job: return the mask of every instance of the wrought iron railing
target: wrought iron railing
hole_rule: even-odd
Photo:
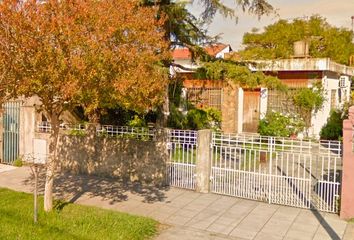
[[[243,134],[227,134],[214,132],[213,135],[213,145],[219,145],[234,146],[246,148],[251,149],[257,149],[270,151],[289,152],[325,154],[341,156],[342,152],[342,142],[338,141],[324,140],[302,139],[304,140],[282,137],[262,136],[255,134],[241,133]]]
[[[156,138],[156,130],[154,129],[138,127],[121,126],[105,125],[99,125],[95,130],[97,135],[103,137],[129,138],[144,140],[152,140]],[[87,124],[61,124],[60,127],[61,130],[67,130],[69,134],[74,135],[85,135],[87,132]],[[52,125],[48,122],[40,122],[37,126],[37,132],[48,133],[52,132]]]

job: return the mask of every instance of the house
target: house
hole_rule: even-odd
[[[174,63],[170,70],[172,75],[177,75],[183,79],[184,91],[188,100],[196,106],[202,108],[209,107],[213,107],[217,109],[221,110],[222,96],[222,90],[225,84],[221,81],[201,80],[195,78],[194,74],[197,68],[200,66],[198,62],[193,60],[191,52],[186,48],[175,48],[172,54]],[[204,47],[205,52],[211,56],[217,58],[224,58],[226,54],[232,52],[231,46],[225,44],[219,43]]]
[[[260,119],[264,118],[268,111],[279,111],[284,113],[296,111],[295,107],[286,94],[275,90],[270,90],[261,87],[254,89],[241,88],[237,86],[232,86],[222,81],[208,80],[197,80],[192,76],[199,64],[192,61],[186,49],[176,49],[173,54],[176,63],[186,68],[174,67],[175,73],[183,77],[183,83],[185,90],[187,99],[197,107],[213,107],[222,111],[222,131],[232,133],[257,132]],[[256,60],[251,62],[258,64],[250,64],[249,67],[253,72],[259,71],[276,76],[292,91],[302,88],[312,87],[315,81],[320,81],[323,87],[325,100],[322,108],[318,111],[311,114],[310,118],[308,134],[311,136],[318,137],[322,126],[325,125],[332,109],[338,109],[342,108],[344,103],[349,101],[350,95],[351,77],[354,76],[354,67],[350,67],[336,63],[328,58],[311,58],[306,54],[294,54],[293,58],[289,59],[273,60]],[[225,48],[217,48],[219,52],[216,51],[212,53],[223,58],[231,53],[231,48],[227,48],[227,44]]]
[[[322,108],[318,111],[312,113],[310,117],[310,124],[309,135],[318,137],[322,127],[326,124],[328,118],[331,110],[343,108],[345,102],[348,102],[350,98],[351,82],[351,77],[354,76],[354,67],[349,67],[335,62],[328,58],[294,58],[290,59],[286,59],[267,61],[255,61],[259,64],[250,66],[251,71],[261,71],[267,74],[274,74],[288,87],[290,91],[302,88],[312,87],[315,82],[320,81],[322,85],[325,99]],[[264,118],[266,111],[276,111],[285,113],[295,111],[293,103],[288,99],[286,95],[274,90],[263,89],[259,94],[259,106],[260,118]]]

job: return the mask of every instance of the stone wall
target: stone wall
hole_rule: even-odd
[[[229,85],[223,89],[222,106],[222,131],[226,133],[235,133],[239,131],[238,126],[239,119],[239,115],[238,110],[239,110],[238,91],[238,87]]]
[[[61,133],[59,141],[59,150],[58,154],[60,162],[60,166],[61,170],[68,171],[74,173],[102,176],[118,178],[126,182],[133,181],[158,185],[165,185],[166,162],[168,155],[166,145],[161,134],[157,141],[150,140],[146,141],[131,139],[103,137],[99,137],[94,134],[83,136],[74,136]],[[36,138],[46,139],[48,146],[49,140],[49,134],[37,134]]]

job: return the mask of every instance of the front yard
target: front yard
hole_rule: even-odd
[[[98,208],[57,202],[55,210],[50,213],[45,213],[42,208],[43,202],[43,198],[39,197],[39,215],[37,224],[33,224],[33,195],[0,188],[0,239],[5,240],[12,240],[16,239],[21,240],[33,239],[37,240],[42,239],[63,239],[67,240],[71,239],[100,240],[107,239],[111,240],[120,239],[148,239],[155,235],[157,231],[157,222],[149,218],[134,216],[128,214],[106,210]]]

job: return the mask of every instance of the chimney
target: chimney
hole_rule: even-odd
[[[294,42],[294,53],[293,57],[296,58],[305,58],[309,57],[309,41],[305,40],[300,40],[302,41],[298,41]]]

